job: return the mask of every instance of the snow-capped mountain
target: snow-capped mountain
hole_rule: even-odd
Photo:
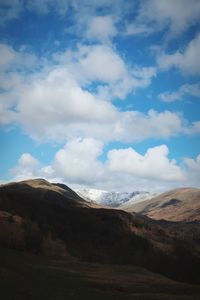
[[[132,201],[137,201],[144,200],[149,197],[150,197],[150,193],[148,192],[141,191],[127,192],[111,192],[103,190],[84,188],[86,189],[79,189],[75,190],[76,193],[86,200],[91,201],[93,201],[99,204],[108,206],[113,207],[118,207],[123,204],[131,200]]]
[[[157,196],[158,194],[159,193],[142,192],[138,194],[131,198],[126,202],[122,203],[119,208],[126,211],[130,211],[130,208],[134,205],[140,202],[142,202],[146,200],[149,200]]]

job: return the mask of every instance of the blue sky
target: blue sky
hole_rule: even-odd
[[[0,125],[0,182],[24,180],[28,178],[43,177],[51,181],[61,181],[72,187],[89,187],[112,190],[131,191],[136,189],[145,190],[163,190],[183,186],[199,186],[200,172],[200,59],[200,0],[146,0],[142,1],[102,0],[38,0],[32,1],[10,0],[5,2],[0,0]]]

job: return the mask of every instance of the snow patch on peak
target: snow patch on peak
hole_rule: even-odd
[[[85,189],[76,189],[75,192],[80,196],[87,199],[88,200],[95,201],[95,202],[102,197],[102,195],[106,194],[107,192],[107,191],[95,189],[83,188]]]
[[[77,194],[86,200],[91,201],[93,201],[99,204],[108,206],[113,207],[118,207],[123,204],[131,200],[134,201],[134,198],[137,202],[141,198],[143,199],[151,195],[147,192],[142,191],[126,192],[111,192],[103,190],[84,188],[86,189],[79,189],[75,190]]]

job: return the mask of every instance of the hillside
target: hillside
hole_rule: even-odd
[[[12,197],[12,201],[16,201],[14,199],[18,197],[18,201],[30,201],[34,199],[41,202],[47,202],[50,204],[55,204],[61,207],[77,206],[82,207],[88,207],[91,205],[85,201],[72,190],[64,184],[54,183],[50,183],[43,179],[35,179],[33,180],[29,180],[18,182],[9,183],[1,186],[0,187],[1,196],[5,193]],[[25,194],[27,197],[25,200]]]
[[[158,220],[162,219],[170,221],[188,221],[186,222],[195,221],[200,221],[200,189],[194,188],[180,188],[167,192],[163,193],[154,198],[138,203],[131,203],[129,206],[127,202],[127,204],[119,207],[129,212],[135,212],[140,213],[154,219]]]
[[[187,225],[187,230],[173,225],[168,225],[157,222],[153,222],[149,219],[119,210],[92,207],[75,193],[64,185],[50,183],[40,179],[4,185],[0,186],[0,246],[20,250],[49,257],[58,257],[70,260],[77,260],[92,263],[125,265],[142,267],[152,271],[157,272],[180,281],[193,282],[200,282],[200,255],[199,242],[200,230],[198,225],[194,224]]]
[[[0,282],[1,298],[5,300],[51,300],[103,300],[141,300],[145,299],[150,300],[198,300],[200,295],[200,286],[184,283],[179,283],[165,277],[137,267],[99,264],[91,263],[83,263],[78,261],[58,260],[35,256],[25,253],[0,247]]]

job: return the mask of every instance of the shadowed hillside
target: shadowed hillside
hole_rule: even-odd
[[[95,208],[82,199],[66,186],[58,184],[51,184],[43,180],[32,180],[0,186],[0,230],[0,244],[5,247],[17,249],[51,257],[62,257],[66,259],[78,259],[82,261],[103,263],[110,264],[123,264],[140,266],[178,280],[192,282],[200,282],[200,276],[199,241],[191,238],[188,241],[187,236],[191,234],[182,235],[177,233],[181,230],[177,227],[164,226],[160,223],[152,222],[148,219],[118,210],[99,208]]]
[[[200,293],[200,286],[184,283],[179,283],[158,274],[156,274],[141,268],[129,266],[109,265],[66,260],[64,261],[35,256],[25,253],[0,247],[0,287],[2,300],[12,300],[47,300],[51,299],[60,300],[95,300],[127,300],[184,300],[198,300]]]

